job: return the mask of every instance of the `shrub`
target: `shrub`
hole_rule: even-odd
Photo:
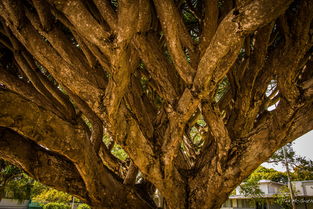
[[[72,200],[72,196],[66,193],[50,188],[46,190],[45,190],[36,196],[31,199],[35,201],[36,202],[50,202],[57,203],[55,202],[62,203],[66,203],[71,201]]]
[[[91,209],[91,207],[89,205],[85,204],[80,204],[77,209]]]
[[[49,203],[43,206],[43,209],[68,209],[72,208],[70,206],[63,203],[59,203],[53,202],[51,203]]]

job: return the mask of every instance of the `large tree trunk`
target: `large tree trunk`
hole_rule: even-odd
[[[105,1],[101,0],[26,0],[0,0],[0,156],[18,166],[35,179],[58,189],[72,194],[91,205],[94,209],[111,208],[124,208],[211,209],[220,208],[229,195],[247,176],[280,147],[313,129],[313,83],[312,38],[313,0],[235,0],[214,1],[134,0]]]

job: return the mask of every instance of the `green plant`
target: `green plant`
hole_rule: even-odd
[[[287,177],[286,173],[278,171],[275,170],[275,169],[263,167],[264,166],[259,166],[248,178],[246,181],[253,181],[257,182],[260,180],[264,179],[273,181],[278,182],[284,183],[287,182]]]
[[[0,159],[0,200],[5,197],[6,198],[16,199],[21,200],[29,199],[31,195],[31,189],[34,181],[25,174],[22,171],[22,170],[11,164],[5,161]]]
[[[59,203],[54,202],[50,203],[49,203],[43,206],[43,209],[70,209],[70,206],[63,203]]]
[[[274,195],[275,199],[275,203],[281,206],[282,208],[286,209],[290,209],[292,208],[290,196],[288,195],[289,193],[290,192],[288,187],[286,186],[284,186],[281,188],[280,189],[279,193],[278,193]]]
[[[89,205],[85,204],[81,204],[76,208],[79,209],[91,209],[91,207]]]
[[[34,201],[39,202],[45,203],[46,202],[50,202],[65,203],[69,202],[72,200],[72,196],[66,193],[50,188],[49,188],[38,195],[32,198]]]

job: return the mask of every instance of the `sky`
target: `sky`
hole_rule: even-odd
[[[312,160],[313,160],[313,131],[310,131],[310,132],[297,139],[293,142],[295,142],[294,148],[295,152],[299,155],[304,156]]]
[[[293,148],[297,155],[303,156],[307,158],[308,159],[313,160],[313,130],[295,140],[294,143]],[[280,171],[285,171],[285,169],[282,165],[274,166],[270,164],[266,163],[261,164],[266,167],[273,168]]]

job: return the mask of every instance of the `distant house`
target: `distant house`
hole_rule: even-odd
[[[0,202],[0,209],[42,209],[44,203],[33,202],[29,200],[22,200],[22,201],[14,199],[7,199],[3,198]],[[80,202],[73,202],[69,203],[71,206],[71,208],[75,209],[81,204],[83,204]]]
[[[2,199],[0,202],[0,209],[28,209],[28,207],[29,201],[27,200],[20,201],[16,200],[8,199]]]
[[[313,197],[313,180],[309,180],[307,181],[296,181],[292,182],[295,189],[296,193],[297,196],[306,197]]]
[[[274,202],[275,198],[275,195],[279,194],[282,187],[287,185],[281,183],[275,182],[268,180],[260,180],[259,183],[259,189],[263,192],[262,197],[262,202],[257,202],[251,197],[244,196],[241,191],[240,187],[236,187],[235,194],[230,196],[228,200],[223,204],[222,209],[281,209],[282,207]],[[296,198],[296,203],[297,209],[313,209],[313,179],[308,181],[296,181],[292,182],[292,183]],[[287,195],[289,194],[284,194]]]

